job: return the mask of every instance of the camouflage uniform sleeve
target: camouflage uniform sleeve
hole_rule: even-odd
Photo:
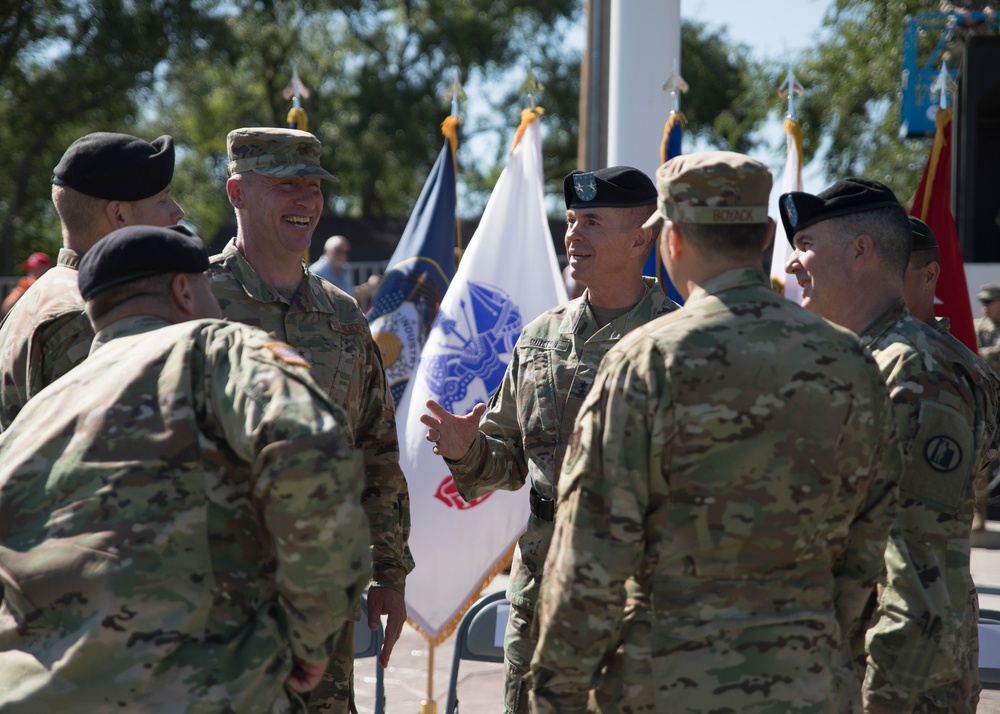
[[[875,474],[867,490],[864,502],[850,526],[845,549],[834,563],[836,613],[851,649],[853,660],[861,665],[860,676],[864,676],[866,618],[863,613],[875,594],[875,586],[884,564],[884,553],[890,524],[897,511],[898,488],[903,469],[903,453],[884,384],[880,379],[871,385],[872,400],[884,402],[883,408],[871,410],[876,423],[867,425],[866,438],[877,440],[872,469]],[[851,459],[841,458],[838,466],[851,468]],[[848,483],[853,475],[847,473],[845,479]]]
[[[489,408],[483,419],[478,436],[465,456],[458,460],[446,460],[461,496],[470,501],[498,490],[517,490],[524,485],[527,473],[527,465],[524,453],[521,425],[518,420],[518,392],[519,364],[518,351],[516,351],[499,387],[490,399]]]
[[[971,469],[966,463],[974,454],[974,437],[967,418],[946,399],[918,399],[913,393],[927,391],[917,378],[903,381],[891,394],[905,454],[905,465],[899,491],[899,511],[891,526],[885,553],[885,583],[880,583],[878,604],[866,637],[867,669],[863,686],[869,699],[893,709],[912,706],[919,693],[960,679],[956,655],[971,583],[953,573],[969,555],[968,526],[960,516],[962,502],[971,487]],[[962,453],[962,464],[944,471],[931,465],[930,451],[943,435]]]
[[[626,361],[612,358],[613,352],[602,363],[595,383],[583,406],[564,463],[559,485],[559,503],[552,546],[546,559],[539,603],[539,638],[528,677],[532,712],[586,712],[588,690],[594,687],[602,660],[620,639],[625,598],[624,581],[638,569],[644,548],[643,523],[649,500],[649,474],[661,470],[662,446],[660,435],[670,432],[648,413],[649,395],[657,392],[645,383],[649,375],[664,368],[641,364],[632,369]]]
[[[293,654],[303,660],[316,662],[329,658],[334,638],[350,616],[368,580],[370,566],[368,522],[359,504],[362,466],[360,453],[346,446],[346,435],[338,421],[342,412],[332,405],[304,372],[269,358],[263,346],[250,347],[238,339],[216,340],[209,346],[205,382],[208,393],[205,409],[234,452],[250,464],[254,498],[264,534],[276,554],[278,603],[286,617],[288,637]]]
[[[356,426],[356,446],[362,451],[364,458],[364,489],[361,495],[361,503],[367,515],[371,527],[372,586],[390,588],[404,594],[406,575],[413,570],[414,562],[408,544],[410,529],[410,508],[407,482],[399,465],[399,451],[395,417],[395,407],[379,353],[369,332],[367,357],[369,364],[366,373],[370,375],[364,407]]]
[[[38,379],[38,384],[31,384],[29,390],[31,396],[64,375],[88,356],[95,333],[86,313],[81,312],[61,317],[47,324],[41,337],[42,355],[39,375],[32,375],[32,381]]]

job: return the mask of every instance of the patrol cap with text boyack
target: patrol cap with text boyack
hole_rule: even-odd
[[[202,240],[185,229],[166,228],[143,225],[137,225],[114,230],[102,239],[80,259],[78,277],[78,284],[82,298],[88,300],[111,288],[136,280],[154,275],[172,273],[203,273],[209,266],[208,252]]]
[[[890,189],[885,185],[870,179],[852,177],[840,180],[817,195],[801,192],[783,193],[779,199],[779,210],[788,241],[792,243],[795,232],[827,219],[880,208],[897,208],[905,215],[905,210]]]
[[[771,173],[765,165],[743,154],[725,151],[712,151],[677,156],[661,165],[656,171],[656,182],[658,193],[657,210],[646,222],[643,227],[657,228],[664,219],[684,223],[730,225],[768,223],[768,201],[772,183]]]
[[[53,171],[52,184],[68,187],[92,197],[118,201],[137,201],[153,196],[168,187],[173,177],[175,155],[172,136],[164,135],[151,142],[126,134],[103,132],[96,132],[81,137],[70,145]]]
[[[272,177],[287,178],[317,177],[333,181],[338,179],[321,167],[322,143],[312,134],[301,130],[265,127],[250,127],[232,130],[227,136],[228,176],[251,171]]]
[[[912,238],[911,251],[932,249],[939,247],[937,240],[930,228],[924,221],[914,216],[909,216]]]
[[[980,302],[985,303],[1000,300],[1000,284],[987,284],[980,287],[980,288],[976,295],[977,298]]]
[[[608,207],[618,207],[622,208],[654,204],[656,200],[656,190],[651,180],[643,171],[627,166],[614,166],[587,172],[576,170],[567,175],[564,180],[564,195],[567,210],[574,209]]]

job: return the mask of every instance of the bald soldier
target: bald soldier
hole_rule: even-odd
[[[205,274],[209,259],[200,239],[164,228],[137,225],[112,232],[81,259],[78,286],[97,334],[89,358],[34,397],[0,437],[0,581],[5,595],[0,610],[0,710],[14,714],[63,711],[209,714],[304,711],[302,694],[315,686],[370,573],[367,520],[360,506],[361,458],[347,443],[340,411],[310,379],[307,363],[287,345],[252,327],[223,322]]]
[[[362,504],[370,521],[373,569],[368,596],[368,621],[360,625],[377,630],[381,616],[387,616],[384,644],[378,660],[385,667],[406,619],[405,578],[414,566],[408,543],[410,524],[408,487],[398,463],[398,446],[393,403],[379,353],[367,322],[355,299],[306,269],[303,261],[324,205],[321,180],[337,180],[320,165],[321,145],[314,135],[297,130],[253,127],[234,130],[227,137],[228,158],[226,190],[237,217],[237,235],[210,262],[209,277],[226,319],[259,326],[281,341],[290,343],[311,365],[312,378],[333,402],[345,410],[349,442],[364,453]],[[353,699],[354,622],[344,629],[323,684],[310,696],[311,712],[347,712]]]
[[[631,332],[605,356],[579,417],[562,467],[554,541],[547,557],[539,607],[540,634],[530,673],[532,712],[584,712],[590,700],[602,711],[675,713],[756,711],[828,713],[860,712],[860,691],[852,669],[849,643],[879,571],[902,460],[879,368],[854,336],[773,293],[760,256],[772,238],[775,224],[766,214],[772,176],[764,165],[736,152],[709,152],[676,157],[657,169],[658,209],[645,225],[657,228],[668,275],[686,301],[681,309]],[[615,639],[622,636],[625,650],[649,651],[649,659],[614,657]],[[631,577],[637,596],[631,601],[650,612],[641,618],[627,605],[623,585]]]
[[[112,230],[133,225],[169,226],[182,220],[184,212],[171,196],[170,188],[174,167],[174,149],[172,137],[165,135],[149,142],[127,134],[96,132],[79,138],[70,145],[52,173],[52,200],[61,222],[63,242],[55,267],[39,278],[12,309],[0,327],[0,432],[7,427],[28,400],[87,356],[94,333],[84,313],[84,305],[77,286],[77,267],[81,256]]]
[[[527,713],[527,689],[524,682],[536,641],[533,625],[543,563],[552,538],[556,491],[562,458],[577,413],[591,385],[600,360],[626,333],[677,308],[654,278],[642,278],[642,270],[652,245],[653,231],[642,226],[656,200],[655,188],[647,175],[631,167],[618,166],[589,172],[574,171],[564,179],[567,230],[565,241],[571,277],[587,287],[583,296],[542,314],[522,330],[502,383],[492,397],[488,409],[481,404],[468,416],[452,415],[434,401],[427,402],[431,413],[421,417],[438,454],[445,457],[459,491],[468,501],[500,489],[515,490],[528,484],[530,508],[525,531],[517,542],[507,594],[512,607],[505,637],[505,713]]]
[[[846,178],[816,195],[800,192],[783,194],[779,202],[782,220],[794,250],[785,267],[803,287],[803,307],[858,334],[877,360],[893,402],[893,413],[905,455],[905,469],[900,485],[900,506],[893,521],[885,553],[885,568],[866,636],[863,690],[866,712],[975,712],[980,686],[976,663],[978,603],[970,571],[970,536],[974,507],[974,478],[995,429],[978,402],[974,379],[942,334],[909,315],[903,297],[905,271],[910,259],[913,236],[907,213],[887,186],[865,178]]]

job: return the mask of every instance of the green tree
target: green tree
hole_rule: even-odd
[[[804,159],[808,161],[819,152],[826,172],[832,179],[854,175],[872,178],[888,184],[904,203],[912,197],[927,157],[929,139],[899,137],[902,69],[902,36],[905,16],[941,10],[938,0],[898,0],[889,3],[872,0],[835,0],[824,22],[824,40],[805,54],[797,73],[806,91],[796,108],[803,128]],[[776,86],[784,72],[782,67],[771,76],[772,86]]]
[[[207,51],[224,28],[194,0],[160,0],[138,3],[127,0],[95,0],[89,3],[72,0],[4,0],[0,17],[0,141],[7,169],[0,176],[0,273],[11,274],[14,263],[32,250],[45,250],[53,255],[61,240],[57,221],[50,203],[50,173],[68,144],[80,136],[95,130],[135,132],[141,118],[144,90],[152,89],[161,64],[176,61],[191,53]]]

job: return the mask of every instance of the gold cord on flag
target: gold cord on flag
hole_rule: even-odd
[[[784,123],[784,130],[785,134],[793,139],[797,156],[800,157],[798,164],[798,168],[797,185],[801,185],[801,172],[802,142],[803,144],[802,132],[800,123],[795,119],[787,117]]]
[[[459,124],[463,123],[461,117],[450,115],[444,119],[441,125],[441,129],[442,133],[449,142],[456,178],[458,174],[457,154],[458,138],[457,130]],[[461,233],[461,225],[459,217],[456,215],[455,219],[456,227],[456,268],[460,260],[463,251]]]
[[[926,185],[933,187],[945,140],[944,128],[952,119],[954,110],[950,107],[946,109],[938,109],[935,118],[936,131],[929,162]],[[925,190],[919,216],[920,219],[926,221],[929,209],[931,190]]]
[[[288,111],[287,120],[289,127],[303,131],[308,131],[308,118],[304,109],[300,107],[294,107]]]
[[[679,123],[683,128],[688,124],[685,115],[680,112],[672,112],[665,123],[663,137],[660,149],[660,156],[661,164],[668,160],[667,153],[669,136],[674,127]]]
[[[536,107],[523,109],[521,115],[521,122],[516,131],[512,147],[511,152],[516,148],[528,125],[540,117],[544,112],[543,107]]]

